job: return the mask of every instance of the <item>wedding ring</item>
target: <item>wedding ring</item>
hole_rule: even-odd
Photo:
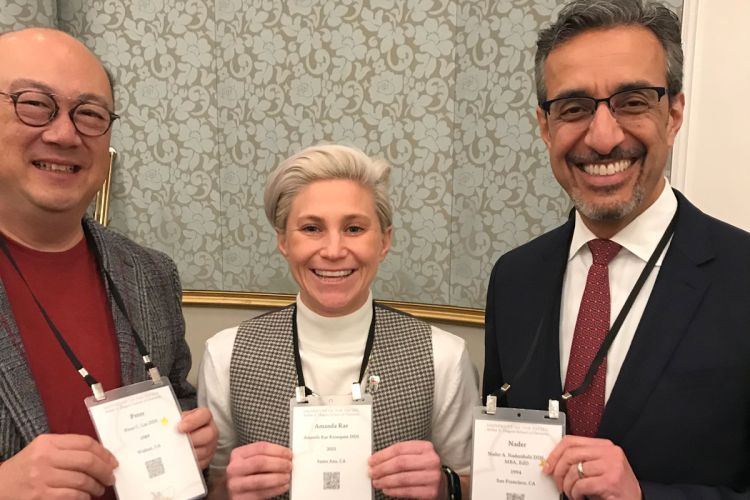
[[[583,479],[585,476],[585,474],[583,468],[583,462],[579,461],[576,467],[578,476],[579,479]]]

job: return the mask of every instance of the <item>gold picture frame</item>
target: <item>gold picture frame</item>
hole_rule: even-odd
[[[106,227],[108,224],[109,201],[110,195],[111,180],[114,163],[117,156],[117,152],[113,147],[109,147],[109,153],[110,157],[107,175],[101,189],[96,194],[94,205],[94,211],[93,215],[94,219],[102,225]]]
[[[295,298],[295,294],[245,292],[237,292],[198,290],[184,290],[182,300],[184,305],[230,307],[262,308],[266,309],[283,307],[293,302]],[[472,308],[385,300],[379,302],[425,320],[480,327],[484,326],[484,310]]]

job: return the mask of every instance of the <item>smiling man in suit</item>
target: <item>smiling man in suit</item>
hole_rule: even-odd
[[[750,491],[750,234],[701,213],[663,177],[669,154],[683,117],[682,56],[679,19],[663,5],[639,0],[574,0],[562,10],[556,23],[539,34],[536,57],[537,117],[554,175],[573,201],[575,212],[566,224],[502,256],[494,267],[489,285],[486,313],[486,352],[483,393],[501,395],[501,403],[509,407],[546,409],[549,399],[565,400],[570,434],[550,453],[544,469],[569,498],[748,498]],[[505,382],[511,386],[505,394],[499,390]]]
[[[208,465],[216,445],[216,429],[208,409],[195,409],[195,391],[186,379],[192,361],[184,337],[184,324],[180,303],[181,290],[174,263],[163,254],[142,247],[92,221],[84,213],[108,172],[111,126],[115,118],[111,82],[98,59],[78,41],[59,31],[46,29],[28,29],[0,36],[0,261],[0,499],[115,497],[111,488],[116,460],[98,441],[83,400],[93,392],[54,333],[56,329],[86,370],[108,390],[143,380],[148,377],[135,342],[136,333],[142,339],[156,367],[170,379],[184,411],[180,429],[190,434],[201,466]]]

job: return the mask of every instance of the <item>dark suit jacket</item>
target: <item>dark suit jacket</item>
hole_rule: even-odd
[[[83,221],[89,228],[102,255],[103,265],[109,272],[125,303],[129,316],[150,352],[153,361],[163,375],[168,376],[183,409],[195,408],[195,389],[185,380],[191,365],[190,353],[184,338],[184,321],[181,309],[181,290],[175,264],[162,253],[139,246],[130,240],[101,226],[88,218]],[[40,434],[49,432],[45,411],[27,363],[23,346],[4,287],[0,280],[0,459],[6,460],[14,455]],[[126,385],[147,379],[147,375],[136,346],[130,324],[113,301],[109,284],[104,280],[108,292],[120,351],[122,383]]]
[[[705,215],[678,193],[678,225],[629,350],[604,411],[598,437],[607,438],[622,447],[641,485],[646,498],[750,498],[750,234]],[[504,404],[510,407],[546,409],[548,399],[559,399],[562,392],[559,357],[559,312],[562,284],[574,224],[573,220],[500,257],[493,270],[488,291],[486,318],[484,394],[497,390],[504,381],[512,384]],[[528,369],[518,377],[519,368],[529,353],[533,352]],[[531,345],[538,330],[538,339],[533,351]]]

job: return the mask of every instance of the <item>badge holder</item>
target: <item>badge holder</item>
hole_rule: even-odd
[[[500,498],[517,498],[527,500],[557,500],[561,498],[551,477],[545,475],[541,472],[546,458],[565,434],[565,414],[560,412],[558,401],[550,400],[549,411],[507,408],[497,408],[497,397],[488,395],[487,405],[474,408],[473,419],[471,498],[475,500],[484,500]]]
[[[295,397],[290,400],[290,446],[293,452],[293,462],[290,495],[291,499],[359,499],[374,498],[372,486],[368,473],[368,460],[373,450],[372,423],[372,395],[363,394],[359,383],[353,383],[351,396],[330,396],[306,395],[304,386],[296,388]]]
[[[188,435],[178,431],[177,426],[181,418],[180,406],[168,378],[158,376],[158,369],[150,372],[151,379],[105,392],[94,391],[95,395],[86,398],[85,402],[100,441],[117,458],[119,465],[115,472],[115,491],[119,500],[141,500],[145,498],[168,498],[174,500],[185,500],[201,498],[208,492]]]

